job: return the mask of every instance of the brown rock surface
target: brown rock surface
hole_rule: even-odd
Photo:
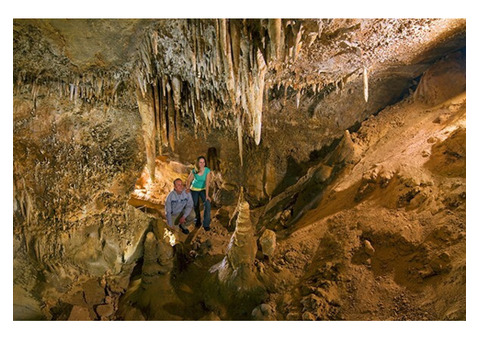
[[[466,320],[466,172],[465,19],[222,19],[114,20],[14,19],[13,24],[13,264],[14,320]],[[192,227],[188,236],[164,228],[164,200],[177,176],[185,180],[197,156],[207,156],[212,171],[212,223],[210,232]],[[257,240],[267,257],[257,255]],[[270,232],[267,243],[261,235]]]

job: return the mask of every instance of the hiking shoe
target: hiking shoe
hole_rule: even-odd
[[[184,234],[189,234],[189,231],[184,225],[180,224],[179,226],[181,230]]]
[[[204,230],[206,231],[210,231],[210,227],[205,227],[204,225]]]
[[[202,225],[201,221],[198,220],[195,224],[196,229],[197,228],[200,228]]]

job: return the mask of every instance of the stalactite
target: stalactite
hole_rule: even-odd
[[[363,71],[363,76],[364,92],[364,96],[365,102],[368,102],[369,91],[368,86],[368,71],[366,66],[364,66]]]
[[[302,46],[302,42],[301,40],[303,33],[304,30],[302,24],[300,23],[296,23],[295,27],[296,33],[294,47],[293,52],[294,50],[293,57],[293,61],[295,62],[300,52]]]
[[[176,77],[172,77],[171,81],[171,85],[173,92],[174,106],[176,110],[179,110],[180,109],[181,99],[181,84],[179,79],[175,76]]]
[[[269,109],[269,88],[267,85],[265,88],[264,97],[264,101],[266,105],[265,110],[268,111]]]
[[[238,74],[239,67],[240,61],[240,29],[238,20],[229,20],[230,26],[230,34],[232,50],[232,51],[234,74],[236,77]]]
[[[161,125],[160,102],[158,84],[157,82],[154,82],[153,87],[154,106],[156,134],[156,146],[157,154],[160,155],[162,154],[162,140]]]
[[[279,68],[288,48],[293,46],[293,58],[297,59],[303,44],[311,43],[310,32],[306,32],[300,21],[273,19],[255,22],[235,19],[177,21],[186,39],[178,41],[186,53],[183,61],[189,72],[182,69],[170,59],[164,59],[166,40],[173,38],[161,35],[161,29],[149,31],[139,47],[134,70],[120,72],[110,71],[85,73],[80,76],[70,75],[62,81],[55,84],[55,93],[70,99],[92,102],[99,100],[103,101],[105,109],[125,99],[125,95],[133,95],[145,107],[147,101],[151,101],[155,134],[155,153],[160,154],[164,146],[175,148],[175,140],[179,135],[183,120],[193,122],[195,133],[222,126],[227,126],[240,132],[239,149],[242,149],[243,133],[253,137],[257,146],[261,141],[263,109],[264,100],[268,104],[269,91],[265,87],[265,77],[269,68]],[[31,81],[32,77],[21,73],[15,80],[17,91],[21,83],[30,92],[34,100],[45,94],[47,89],[41,81]],[[284,104],[286,104],[289,84],[276,73],[277,78],[267,85],[273,88],[284,86]],[[323,87],[312,79],[308,81],[314,93]],[[297,90],[295,86],[297,109],[302,98],[302,89]],[[368,77],[364,98],[368,101]],[[294,86],[301,80],[297,78],[292,79]],[[285,36],[287,31],[290,36],[288,42]],[[194,74],[189,73],[193,68]]]
[[[158,35],[157,31],[153,31],[151,38],[152,38],[152,45],[154,54],[157,55],[158,53]]]
[[[140,90],[143,98],[145,98],[146,90],[146,88],[144,88],[145,83],[144,82],[141,75],[140,71],[137,71],[136,78],[138,87]]]
[[[220,47],[223,57],[227,57],[228,53],[227,52],[227,19],[219,19],[219,26],[218,30]]]
[[[240,115],[237,115],[236,122],[237,134],[239,150],[240,162],[241,166],[243,166],[243,135],[242,124]]]
[[[195,93],[197,101],[200,101],[200,91],[199,86],[198,79],[199,78],[195,77]]]
[[[307,38],[307,47],[310,48],[313,44],[319,35],[317,30],[317,32],[309,32]]]
[[[70,94],[69,92],[70,96],[70,101],[73,101],[74,91],[74,84],[71,83],[69,88],[70,90]]]
[[[176,138],[178,138],[180,132],[181,120],[180,114],[181,96],[181,85],[180,81],[177,77],[173,77],[171,80],[172,97],[173,101],[174,111],[175,133]]]
[[[196,112],[198,112],[197,101],[194,100],[192,96],[192,108],[194,120],[194,134],[195,138],[197,138],[198,132],[199,119],[198,118]]]
[[[166,100],[166,92],[164,79],[161,77],[159,77],[158,80],[159,103],[159,115],[160,129],[162,144],[164,147],[168,147],[168,135],[167,131],[168,119],[166,105],[167,105]]]
[[[197,46],[196,42],[197,36],[196,27],[195,23],[193,23],[188,26],[191,28],[192,40],[192,45],[193,43],[192,49],[192,53],[191,53],[194,76],[195,75],[197,74],[197,63],[196,59],[197,51]]]
[[[77,82],[74,87],[75,88],[74,95],[74,101],[75,105],[77,102],[78,97],[79,99],[79,89],[78,82]]]
[[[286,52],[283,60],[286,64],[287,63],[293,58],[293,53],[295,45],[295,36],[293,32],[292,22],[293,21],[289,20],[285,22],[285,40]]]
[[[173,152],[174,150],[175,152],[175,111],[173,101],[173,92],[169,83],[167,82],[166,86],[167,98],[167,106],[168,126],[167,124],[168,138],[169,144]]]
[[[144,138],[146,150],[147,160],[147,169],[148,169],[151,181],[153,182],[155,178],[155,160],[156,156],[155,149],[155,111],[153,105],[154,101],[153,97],[153,93],[151,87],[148,87],[145,96],[137,86],[136,90],[136,94],[139,111],[142,119],[142,127],[144,134]]]
[[[264,80],[267,69],[265,61],[262,54],[260,50],[257,49],[256,62],[258,69],[258,73],[255,77],[255,81],[253,90],[255,103],[254,120],[253,118],[255,141],[259,146],[261,138],[262,121],[263,101],[263,93],[265,85]]]

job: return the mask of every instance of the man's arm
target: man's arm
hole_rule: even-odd
[[[165,213],[167,221],[168,226],[172,227],[173,226],[171,212],[171,192],[167,197],[165,204]]]

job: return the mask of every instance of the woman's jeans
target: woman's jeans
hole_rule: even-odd
[[[206,200],[206,190],[198,191],[191,190],[192,199],[193,199],[195,215],[196,221],[195,226],[199,227],[201,224],[200,206],[200,202],[199,197],[202,201],[204,206],[204,215],[203,226],[206,230],[210,228],[210,223],[211,219],[210,214],[211,208],[210,201]]]

